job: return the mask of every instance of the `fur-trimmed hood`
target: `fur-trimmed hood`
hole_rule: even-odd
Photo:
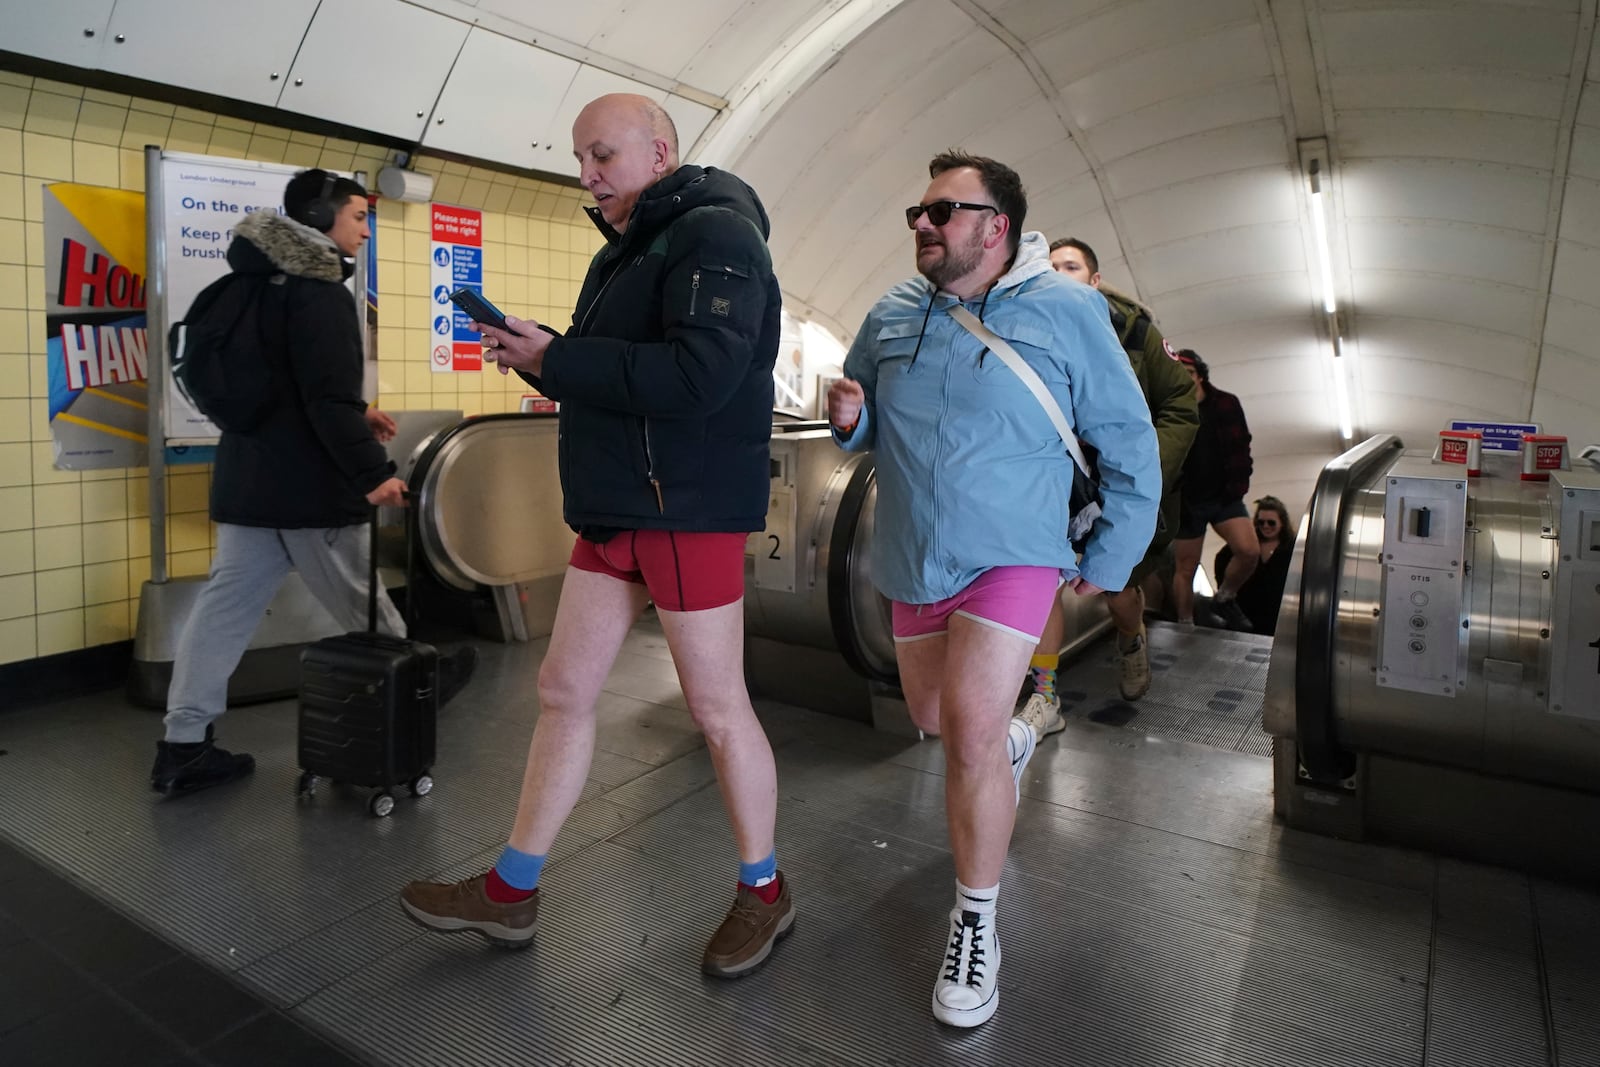
[[[312,279],[341,283],[353,273],[354,263],[345,258],[327,235],[273,211],[261,210],[247,215],[235,228],[234,237],[227,254],[230,268],[241,273],[284,273]]]

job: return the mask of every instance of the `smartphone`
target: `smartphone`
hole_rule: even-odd
[[[463,287],[449,294],[449,299],[475,322],[493,326],[502,330],[508,329],[503,313],[474,289]]]

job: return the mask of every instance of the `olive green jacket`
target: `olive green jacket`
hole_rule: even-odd
[[[1145,308],[1132,299],[1103,284],[1098,289],[1109,305],[1112,326],[1127,354],[1147,402],[1158,439],[1163,482],[1162,517],[1151,549],[1162,550],[1175,534],[1179,523],[1179,483],[1184,463],[1199,427],[1200,417],[1193,382]]]

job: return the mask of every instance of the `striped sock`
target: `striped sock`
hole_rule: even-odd
[[[1057,702],[1056,679],[1059,655],[1033,655],[1030,664],[1030,672],[1035,692],[1052,702]]]
[[[998,892],[998,885],[982,889],[976,889],[966,886],[958,879],[956,883],[957,892],[956,905],[959,910],[974,912],[981,915],[994,915],[996,911]]]

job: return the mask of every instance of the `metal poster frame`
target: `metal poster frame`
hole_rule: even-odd
[[[191,446],[215,446],[221,434],[213,428],[211,433],[168,436],[168,399],[172,388],[170,358],[166,345],[171,284],[168,267],[169,251],[166,228],[168,216],[166,169],[169,164],[229,171],[254,171],[282,177],[284,182],[304,168],[292,165],[165,151],[158,145],[145,146],[146,245],[147,249],[147,340],[149,469],[148,474],[151,566],[150,581],[157,584],[168,582],[166,474],[169,463],[168,448]],[[368,256],[354,256],[355,271],[349,283],[357,303],[357,316],[364,361],[368,346],[368,324],[365,309]],[[350,176],[365,186],[365,174],[359,171]],[[185,294],[185,305],[194,294]]]

